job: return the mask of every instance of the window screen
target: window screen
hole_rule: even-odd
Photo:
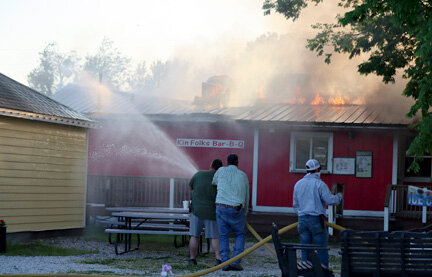
[[[296,149],[296,158],[295,156],[296,164],[296,169],[304,169],[306,163],[310,156],[310,138],[300,137],[296,139],[296,143],[295,141]]]
[[[323,170],[327,170],[328,150],[328,138],[326,137],[313,137],[312,140],[312,158],[316,159],[320,162],[322,169]]]
[[[325,133],[326,134],[320,133],[294,133],[292,138],[294,154],[291,156],[294,160],[292,162],[293,166],[292,170],[299,171],[305,171],[305,164],[308,160],[313,158],[318,160],[321,164],[322,170],[331,170],[328,165],[330,157],[329,150],[330,140],[331,134]]]

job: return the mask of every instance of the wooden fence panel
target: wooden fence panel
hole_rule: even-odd
[[[105,204],[105,206],[131,206],[144,207],[148,206],[157,207],[169,207],[170,195],[170,178],[166,177],[115,176],[89,175],[87,179],[87,203],[100,204]],[[182,200],[190,200],[190,196],[189,179],[178,178],[174,178],[174,207],[182,207]]]

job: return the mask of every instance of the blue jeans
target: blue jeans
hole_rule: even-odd
[[[229,242],[230,230],[232,230],[235,235],[235,241],[234,248],[233,257],[243,252],[245,243],[245,216],[243,208],[239,211],[233,208],[224,207],[220,206],[216,206],[216,219],[218,224],[218,228],[220,237],[220,252],[222,259],[222,263],[230,259],[230,251]],[[242,259],[240,259],[233,263],[239,265]]]
[[[318,216],[305,215],[299,217],[298,231],[300,236],[300,243],[305,244],[315,244],[323,247],[327,247],[328,240],[328,236],[325,228],[321,227],[320,217]],[[317,250],[317,254],[319,259],[321,263],[328,267],[328,261],[329,259],[328,250]],[[302,262],[307,260],[307,254],[306,250],[302,250],[301,257]]]

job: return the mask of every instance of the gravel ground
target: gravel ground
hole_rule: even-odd
[[[114,247],[107,242],[87,241],[80,238],[58,238],[54,240],[42,240],[43,242],[67,248],[72,248],[90,250],[98,250],[98,254],[89,254],[74,256],[53,257],[38,256],[34,257],[14,256],[0,256],[0,274],[48,274],[71,273],[101,274],[114,275],[155,276],[160,276],[160,271],[154,270],[151,272],[143,270],[135,270],[122,266],[116,266],[111,263],[105,264],[86,264],[81,262],[97,259],[112,259],[116,261],[123,259],[125,261],[132,260],[136,261],[147,260],[151,266],[161,268],[167,255],[173,256],[175,260],[171,263],[174,275],[179,276],[202,270],[208,266],[202,264],[207,256],[207,264],[214,261],[214,252],[197,258],[198,263],[202,266],[196,270],[187,265],[188,257],[188,248],[184,247],[176,249],[171,245],[164,250],[151,250],[147,249],[142,245],[138,251],[133,251],[122,255],[116,256],[114,252]],[[280,276],[280,271],[277,264],[277,260],[266,248],[262,247],[256,250],[241,260],[245,271],[239,272],[226,272],[219,270],[205,276]],[[330,249],[330,255],[338,256],[338,249]],[[247,242],[246,248],[251,247],[254,243]],[[330,265],[334,268],[338,268],[341,265]]]

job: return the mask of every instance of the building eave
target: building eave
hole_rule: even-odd
[[[75,119],[43,114],[15,110],[3,108],[0,108],[0,115],[11,117],[26,119],[31,120],[41,121],[53,123],[78,127],[89,128],[100,128],[100,125],[95,121],[88,121]]]
[[[409,129],[410,125],[408,124],[384,124],[370,123],[372,124],[364,123],[360,124],[352,123],[345,123],[323,122],[309,122],[287,121],[265,121],[243,120],[236,120],[237,122],[242,123],[251,123],[258,126],[262,125],[269,126],[283,126],[299,128],[326,129],[339,129],[344,128],[344,129],[348,128],[353,129],[365,129],[363,128],[371,129],[394,130],[404,130]]]

